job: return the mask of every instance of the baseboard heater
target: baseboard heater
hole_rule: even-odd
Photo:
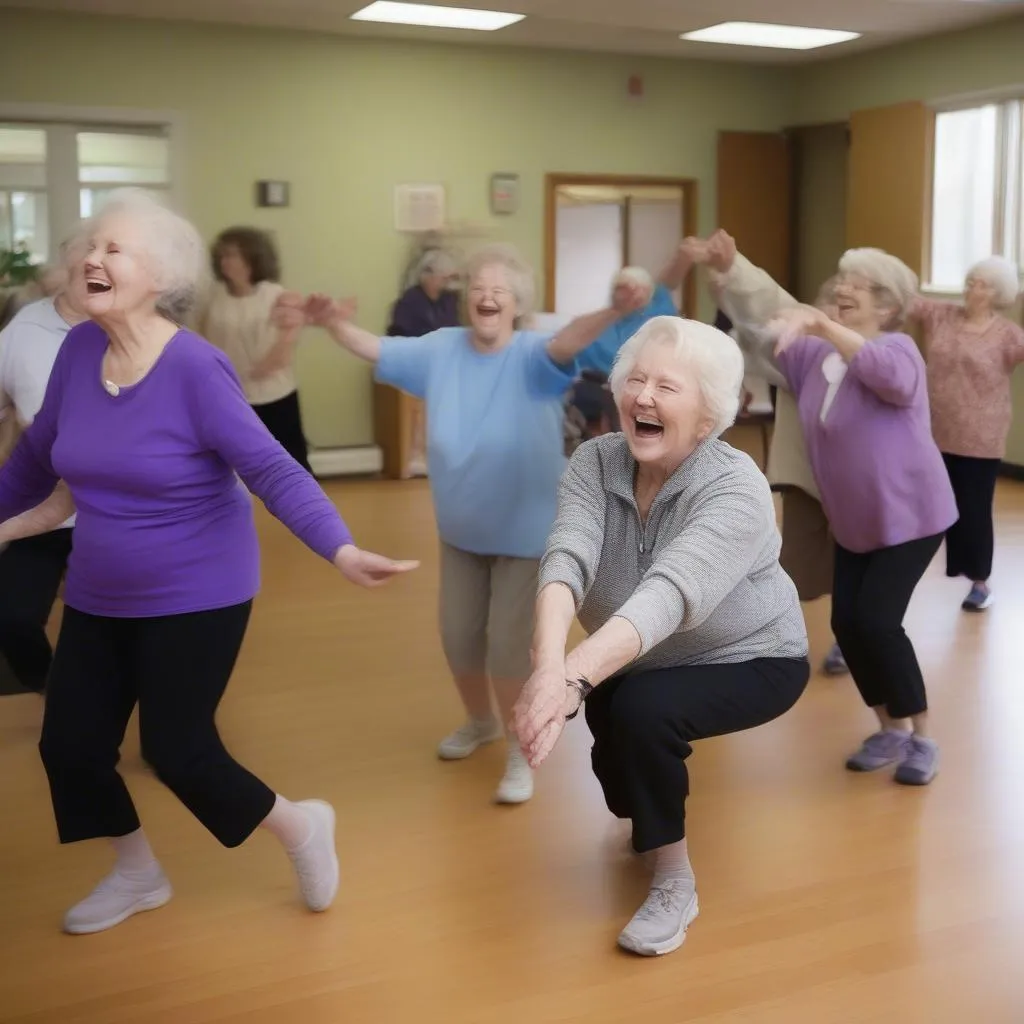
[[[322,479],[334,477],[379,474],[383,468],[383,454],[379,446],[372,446],[328,448],[311,450],[309,454],[309,462],[315,476]]]

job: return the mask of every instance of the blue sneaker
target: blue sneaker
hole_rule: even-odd
[[[962,609],[971,612],[980,612],[985,610],[990,607],[993,601],[993,596],[991,590],[987,584],[975,584],[962,604]]]

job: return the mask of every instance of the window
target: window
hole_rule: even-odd
[[[1024,131],[1024,101],[1012,100],[975,107],[940,112],[936,115],[932,198],[930,284],[937,290],[960,291],[969,266],[978,260],[997,253],[1019,263],[1024,257],[1024,209],[1022,205],[1022,183]]]
[[[46,185],[46,134],[44,130],[0,125],[0,248],[26,247],[36,261],[45,260],[49,246]]]
[[[78,218],[92,215],[111,191],[124,186],[137,186],[161,193],[170,193],[170,140],[164,126],[140,127],[93,125],[0,123],[0,249],[26,245],[36,263],[48,260]]]

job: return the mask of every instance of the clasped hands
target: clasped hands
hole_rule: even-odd
[[[357,311],[356,299],[336,300],[324,294],[316,293],[306,296],[294,291],[286,291],[279,296],[271,310],[271,320],[274,325],[283,330],[297,330],[308,325],[327,327],[335,322],[351,320]]]
[[[568,684],[565,666],[546,665],[536,667],[522,690],[513,710],[512,729],[531,768],[537,768],[550,753],[564,729],[567,718],[580,708],[582,694],[579,690]]]

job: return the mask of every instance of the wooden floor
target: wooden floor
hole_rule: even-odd
[[[5,1024],[199,1024],[206,1021],[257,1024],[541,1024],[567,1022],[762,1024],[1021,1024],[1024,1010],[1024,485],[1001,483],[998,500],[997,604],[983,617],[959,612],[964,587],[933,566],[914,601],[908,621],[929,681],[944,770],[929,790],[899,788],[888,777],[848,775],[841,762],[872,725],[848,680],[815,679],[794,712],[762,730],[699,744],[691,763],[690,843],[703,909],[682,951],[657,961],[619,954],[614,939],[645,893],[647,878],[625,851],[625,831],[606,812],[588,768],[586,727],[577,720],[538,777],[536,799],[516,809],[488,803],[503,764],[500,744],[454,765],[434,759],[435,743],[461,717],[434,633],[437,554],[427,483],[342,482],[328,486],[363,545],[425,562],[418,574],[373,594],[351,588],[261,512],[265,586],[222,717],[223,732],[241,760],[289,797],[326,797],[338,808],[342,890],[330,913],[310,916],[297,903],[288,864],[271,838],[260,834],[238,851],[222,850],[140,766],[133,732],[124,768],[155,846],[177,890],[172,904],[99,936],[72,938],[59,933],[60,917],[109,867],[102,844],[59,848],[35,748],[41,707],[34,697],[0,699],[0,1020]],[[808,608],[816,662],[827,648],[827,606]]]

